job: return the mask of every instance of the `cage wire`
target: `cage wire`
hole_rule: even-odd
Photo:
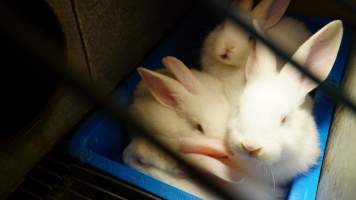
[[[126,108],[116,99],[109,97],[101,92],[100,88],[86,83],[80,78],[79,74],[73,71],[73,66],[69,66],[65,61],[59,59],[59,46],[44,33],[36,29],[24,18],[15,10],[3,3],[0,7],[0,30],[10,36],[18,45],[27,50],[35,57],[39,58],[48,64],[48,68],[64,80],[69,89],[73,89],[77,93],[83,96],[84,99],[93,102],[99,107],[103,109],[116,120],[123,122],[135,128],[135,133],[145,138],[158,148],[165,152],[180,164],[189,176],[195,180],[204,187],[224,199],[242,199],[238,194],[233,193],[220,185],[184,159],[150,134],[151,130],[148,130],[136,121],[134,117],[129,115]],[[356,112],[356,107],[354,102],[341,90],[324,83],[307,70],[301,65],[290,58],[287,54],[268,39],[260,35],[251,25],[251,19],[242,11],[230,8],[228,0],[202,0],[198,2],[210,13],[218,17],[227,17],[253,37],[257,39],[263,43],[273,51],[277,55],[291,64],[313,81],[320,84],[319,88],[331,96],[333,101],[338,102],[344,105],[354,113]],[[350,1],[344,0],[349,7],[354,10],[354,5]],[[8,23],[11,18],[11,27]],[[42,69],[46,66],[37,66]]]

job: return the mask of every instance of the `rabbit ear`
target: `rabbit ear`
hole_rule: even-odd
[[[183,86],[182,84],[171,78],[162,74],[143,68],[138,68],[138,72],[142,78],[145,85],[154,98],[162,105],[172,109],[176,109],[179,108],[181,103],[185,100],[190,98],[189,93]]]
[[[247,81],[249,81],[262,78],[263,77],[267,76],[276,72],[276,58],[275,56],[266,46],[259,42],[256,42],[253,46],[252,52],[250,54],[247,61],[245,68],[245,76]]]
[[[162,63],[166,68],[174,77],[177,81],[181,83],[188,91],[194,94],[198,94],[202,87],[202,86],[200,82],[194,75],[190,69],[182,62],[178,59],[172,56],[167,56],[162,59]]]
[[[298,49],[292,58],[304,66],[312,73],[322,81],[326,79],[328,75],[331,70],[336,59],[337,55],[341,43],[343,32],[343,28],[341,20],[335,20],[326,25],[311,37],[300,47]],[[281,69],[280,75],[286,79],[284,80],[290,81],[295,83],[301,91],[303,96],[312,90],[317,87],[317,84],[310,80],[306,76],[302,74],[289,63],[288,63]]]
[[[280,21],[280,20],[284,14],[287,9],[290,2],[290,0],[261,0],[261,2],[253,9],[252,14],[252,15],[260,21],[264,26],[267,29],[273,26]]]
[[[195,136],[191,137],[183,138],[179,140],[179,150],[186,159],[191,162],[202,170],[208,173],[228,182],[238,182],[242,178],[239,173],[235,173],[240,171],[239,164],[232,158],[230,150],[227,147],[224,140],[217,139],[211,138],[204,136]],[[221,158],[224,157],[224,161],[215,158]]]
[[[244,9],[242,10],[250,11],[252,8],[253,4],[253,0],[234,0],[232,3],[232,7],[237,8]]]

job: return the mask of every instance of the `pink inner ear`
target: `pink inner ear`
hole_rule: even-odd
[[[331,48],[327,45],[325,45],[329,42],[327,40],[323,40],[323,38],[318,38],[314,43],[310,50],[310,52],[306,60],[305,65],[308,66],[308,67],[311,72],[315,74],[318,72],[319,72],[318,74],[322,74],[324,75],[326,73],[320,73],[320,69],[321,70],[326,70],[329,68],[322,66],[320,66],[323,62],[320,60],[325,57],[323,56],[328,56],[329,48]],[[333,48],[329,49],[332,50],[332,49]]]
[[[278,3],[272,3],[269,7],[267,13],[266,17],[265,15],[265,20],[272,18],[275,13],[276,13],[285,7],[284,4],[280,3],[276,2]],[[279,0],[275,0],[277,1]]]
[[[158,73],[149,71],[150,70],[143,69],[139,69],[139,73],[143,79],[145,85],[156,100],[161,104],[170,108],[175,108],[178,106],[178,102],[176,97],[174,96],[174,92],[170,89],[169,89],[167,85],[169,83],[165,83],[163,75],[159,75]],[[167,79],[166,82],[168,81]]]
[[[287,8],[289,4],[290,0],[264,0],[267,2],[263,2],[263,0],[257,7],[257,13],[254,13],[263,18],[261,19],[264,21],[266,29],[267,28],[269,28],[279,22],[282,17],[287,9]]]
[[[322,81],[326,79],[334,64],[340,45],[343,31],[342,24],[340,20],[336,20],[326,25],[304,43],[296,52],[292,57],[298,60],[304,64],[306,68],[318,78]],[[304,76],[298,71],[288,64],[282,69],[281,73],[300,86],[301,93],[304,95],[309,92],[318,85]]]
[[[183,62],[176,58],[172,56],[167,56],[162,59],[162,62],[165,66],[168,71],[172,74],[174,78],[184,86],[188,91],[192,93],[197,94],[199,90],[200,84],[199,80],[196,78],[192,72]]]
[[[156,87],[157,89],[156,95],[155,93],[156,98],[158,98],[158,101],[164,104],[174,108],[178,106],[178,103],[176,99],[172,93],[163,85],[158,84]]]
[[[326,56],[330,56],[330,52],[332,52],[333,48],[328,45],[328,38],[323,38],[321,37],[316,39],[309,51],[308,57],[307,58],[304,64],[308,69],[309,71],[315,75],[322,81],[326,79],[329,72],[330,68],[324,65],[329,65],[323,62],[324,59],[325,61]],[[310,80],[306,76],[300,75],[302,83],[303,82],[311,82],[307,85],[310,85],[308,90],[312,90],[312,89],[317,86]]]

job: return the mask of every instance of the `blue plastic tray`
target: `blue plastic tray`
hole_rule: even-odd
[[[81,126],[70,141],[69,149],[69,153],[82,161],[116,177],[164,199],[199,199],[194,196],[157,180],[128,167],[122,163],[121,156],[123,150],[128,143],[127,135],[121,125],[116,123],[102,112],[98,110],[85,122]],[[198,60],[201,44],[207,32],[214,26],[215,22],[205,15],[199,12],[192,15],[188,16],[178,24],[176,30],[163,40],[158,47],[154,49],[144,62],[142,66],[153,68],[161,68],[160,60],[164,56],[173,55],[181,59],[189,66],[198,66]],[[292,183],[288,199],[291,200],[308,200],[315,199],[318,185],[323,157],[322,156],[318,164],[305,175],[297,178]],[[329,130],[332,120],[334,105],[321,91],[317,90],[315,94],[315,102],[314,115],[317,123],[321,141],[321,151],[324,155],[325,146],[326,146]],[[339,52],[338,58],[328,79],[332,83],[339,87],[345,66],[350,44],[351,36],[349,32],[345,31],[342,46]],[[128,104],[131,95],[139,80],[138,74],[135,72],[115,91],[114,96]],[[299,17],[305,22],[312,32],[315,32],[330,21],[326,19]]]

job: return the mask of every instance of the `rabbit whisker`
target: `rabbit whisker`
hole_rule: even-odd
[[[270,171],[273,181],[273,187],[275,193],[276,191],[276,184],[274,174],[272,169],[271,166],[267,167],[271,170]]]

